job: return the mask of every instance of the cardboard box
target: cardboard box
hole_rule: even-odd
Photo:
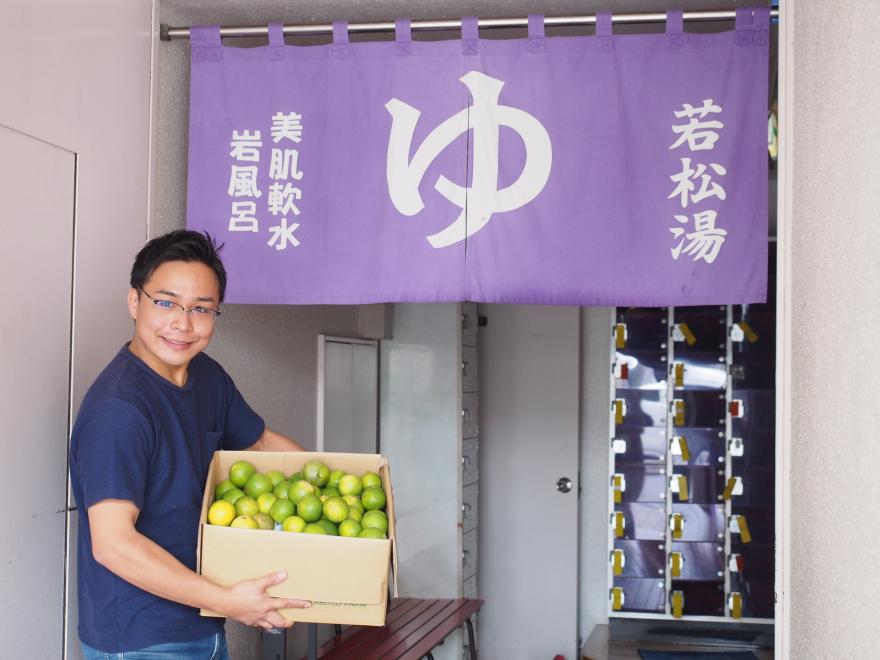
[[[312,600],[312,607],[304,609],[291,608],[280,611],[287,619],[302,622],[331,623],[381,626],[385,622],[389,574],[393,575],[393,592],[396,597],[396,539],[393,494],[388,463],[382,455],[336,453],[217,451],[212,460],[204,493],[199,530],[197,569],[203,576],[220,585],[229,586],[239,581],[261,577],[274,571],[283,570],[288,574],[286,581],[269,589],[270,596]],[[359,475],[369,470],[380,474],[387,499],[386,510],[389,522],[389,539],[350,538],[268,530],[240,529],[207,524],[207,511],[213,501],[216,484],[228,477],[229,467],[238,460],[249,460],[260,473],[276,468],[287,476],[299,471],[309,460],[321,460],[333,470],[339,469]],[[220,616],[213,612],[201,610],[203,616]]]

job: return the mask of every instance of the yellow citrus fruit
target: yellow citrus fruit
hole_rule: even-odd
[[[311,523],[306,525],[304,529],[304,533],[325,535],[328,533],[323,526],[317,523]]]
[[[330,471],[328,466],[324,463],[317,460],[307,462],[303,467],[302,472],[303,479],[316,486],[323,487],[327,484],[330,476]]]
[[[339,492],[342,496],[354,495],[355,496],[360,495],[363,489],[363,485],[360,478],[352,474],[347,474],[340,478],[337,488]]]
[[[253,498],[257,498],[260,494],[272,491],[273,487],[272,481],[267,475],[256,473],[249,477],[245,484],[244,489],[245,493]]]
[[[388,520],[386,515],[384,512],[377,510],[370,510],[363,514],[361,524],[363,528],[373,528],[378,529],[387,535],[388,527]]]
[[[215,525],[226,526],[230,525],[236,514],[235,507],[230,502],[223,500],[218,500],[210,506],[207,516],[209,524]]]
[[[244,496],[236,500],[234,504],[237,515],[241,515],[251,516],[259,512],[259,507],[256,500],[248,496]]]
[[[374,510],[383,508],[386,504],[386,497],[384,492],[381,488],[374,486],[370,486],[365,488],[361,496],[361,502],[365,510]]]
[[[369,487],[380,487],[381,489],[382,484],[381,479],[376,473],[372,472],[367,472],[362,475],[361,480],[362,484],[365,489]]]
[[[358,535],[359,538],[381,539],[385,539],[386,535],[381,530],[374,528],[363,528]]]
[[[222,499],[223,495],[227,492],[236,486],[229,480],[227,479],[222,481],[216,486],[215,491],[215,499]]]
[[[265,530],[270,530],[274,529],[274,522],[270,516],[267,513],[259,512],[252,516],[257,523],[260,529]]]
[[[306,526],[306,521],[300,517],[295,515],[292,515],[285,519],[282,524],[282,530],[289,532],[302,532]]]
[[[259,524],[250,516],[244,515],[240,515],[233,519],[229,527],[237,528],[250,529],[259,529]]]
[[[307,522],[316,522],[321,518],[323,511],[322,503],[319,497],[312,495],[307,495],[298,502],[296,512],[298,516],[302,518]]]
[[[272,493],[263,493],[257,497],[256,501],[260,512],[268,514],[273,504],[277,501],[278,497]]]
[[[235,486],[242,488],[250,477],[252,475],[257,471],[249,461],[237,461],[230,467],[229,478]]]
[[[289,485],[287,481],[281,481],[273,490],[273,494],[278,498],[288,499],[288,495]]]
[[[339,523],[338,530],[339,536],[346,537],[357,537],[362,530],[360,523],[350,518]]]
[[[328,497],[326,501],[323,504],[323,513],[325,518],[334,523],[340,523],[348,517],[348,510],[349,508],[345,501],[340,497]]]
[[[360,523],[362,519],[364,512],[363,507],[358,503],[357,507],[353,506],[349,506],[347,519],[349,519]]]
[[[288,517],[294,515],[295,509],[293,502],[285,499],[277,499],[270,509],[269,514],[275,522],[282,523]]]

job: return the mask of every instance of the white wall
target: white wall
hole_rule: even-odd
[[[880,224],[877,219],[880,208],[880,131],[876,118],[880,95],[880,13],[875,0],[852,0],[846,3],[788,2],[783,7],[792,21],[794,111],[789,123],[793,188],[790,241],[779,245],[790,257],[791,368],[792,384],[790,453],[787,458],[791,469],[788,549],[791,577],[789,594],[791,658],[874,658],[880,645],[875,606],[880,580],[875,553],[880,542],[880,519],[875,511],[880,497],[880,443],[877,439],[877,384],[874,377],[880,370],[877,336],[880,325]]]
[[[144,0],[80,0],[75,3],[64,0],[4,0],[2,14],[4,33],[0,43],[0,124],[75,153],[77,161],[71,395],[73,414],[90,383],[132,332],[125,305],[131,258],[146,236],[149,127],[151,2]],[[78,656],[74,589],[70,594],[70,615],[67,631],[74,658]],[[68,537],[74,539],[67,565],[75,567],[75,514]],[[40,529],[26,530],[37,544],[42,538]],[[35,262],[32,267],[53,269],[57,264]],[[66,327],[71,321],[61,314],[56,321]],[[75,586],[75,571],[67,575],[67,583]],[[21,273],[21,282],[27,283],[28,273]],[[66,548],[58,547],[59,558]]]

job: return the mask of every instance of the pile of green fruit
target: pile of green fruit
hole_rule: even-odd
[[[339,470],[331,471],[325,463],[314,460],[305,464],[301,471],[287,477],[277,469],[260,474],[249,461],[238,461],[230,467],[228,479],[221,481],[215,489],[215,499],[208,511],[208,524],[251,529],[279,529],[284,531],[378,539],[386,539],[388,532],[388,518],[385,512],[386,496],[379,475],[371,471],[359,476]]]

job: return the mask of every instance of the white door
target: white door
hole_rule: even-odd
[[[558,654],[569,660],[577,659],[578,447],[579,405],[579,309],[572,307],[480,305],[480,313],[488,319],[481,331],[479,348],[481,389],[479,474],[480,539],[478,576],[480,597],[486,600],[478,618],[478,647],[483,657],[513,660],[551,659]],[[556,486],[560,479],[570,479],[571,489],[564,493]]]
[[[3,613],[0,622],[3,658],[57,658],[63,656],[65,540],[68,435],[75,157],[72,153],[0,125],[0,199],[3,205],[0,244],[0,339],[0,419],[4,425],[0,440],[4,496],[0,500],[3,530],[0,534],[0,591],[3,595]]]
[[[317,451],[366,453],[377,453],[378,389],[378,341],[331,337],[319,335],[318,415]]]

